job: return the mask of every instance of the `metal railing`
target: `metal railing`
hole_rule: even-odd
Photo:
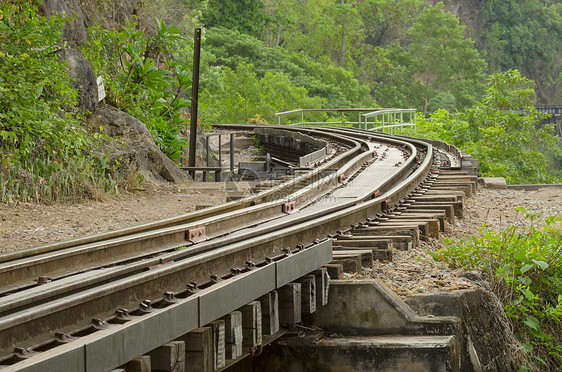
[[[399,109],[392,108],[388,109],[379,109],[369,113],[361,115],[364,119],[364,125],[363,129],[367,129],[375,131],[381,131],[385,132],[387,131],[392,134],[395,134],[396,128],[412,127],[415,131],[416,127],[416,109]],[[409,119],[409,122],[404,120]]]
[[[376,108],[346,108],[344,109],[300,109],[276,113],[277,121],[278,126],[282,124],[282,119],[288,116],[298,116],[300,113],[300,121],[290,123],[290,125],[305,125],[328,126],[344,126],[369,130],[386,132],[394,134],[397,128],[412,127],[415,131],[416,121],[416,109]],[[320,121],[311,120],[305,121],[305,114],[313,113],[336,114],[326,120]],[[347,116],[353,116],[353,113],[357,115],[357,121],[352,120]],[[345,115],[351,113],[352,115]]]

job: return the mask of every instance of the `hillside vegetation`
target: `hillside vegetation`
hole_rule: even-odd
[[[474,16],[468,30],[448,8],[455,9],[455,2],[428,4],[420,0],[226,0],[222,1],[158,0],[152,2],[92,0],[74,4],[90,16],[79,20],[55,13],[47,19],[28,1],[14,0],[0,2],[0,133],[2,156],[0,172],[0,200],[4,202],[65,200],[94,196],[101,192],[116,192],[127,185],[125,164],[100,152],[99,145],[108,140],[102,133],[90,133],[81,124],[86,114],[75,110],[76,92],[54,52],[65,45],[63,30],[70,22],[88,24],[88,38],[76,47],[91,61],[96,74],[104,77],[107,93],[106,102],[144,121],[159,148],[172,159],[180,159],[185,142],[180,134],[189,123],[194,26],[203,28],[199,119],[204,127],[214,123],[273,122],[275,112],[298,108],[383,107],[416,107],[419,111],[423,130],[419,135],[440,138],[461,146],[481,159],[483,175],[505,176],[510,183],[531,182],[552,182],[562,176],[560,141],[554,138],[551,126],[540,125],[541,116],[532,108],[538,95],[540,103],[560,103],[560,38],[562,31],[562,4],[558,1],[532,0],[521,3],[514,1],[463,2],[465,11],[472,6]],[[490,89],[505,93],[500,102]],[[319,114],[318,120],[330,118]]]

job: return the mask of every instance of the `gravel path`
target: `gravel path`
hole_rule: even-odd
[[[541,217],[554,216],[562,216],[562,188],[552,188],[540,189],[536,191],[480,189],[476,195],[465,201],[464,218],[456,220],[455,225],[446,235],[456,239],[464,239],[478,234],[482,225],[486,224],[488,229],[497,231],[510,225],[526,226],[529,222],[516,208],[521,207],[532,213],[542,213]],[[451,269],[445,264],[441,262],[435,262],[429,254],[428,250],[442,247],[441,241],[433,240],[428,242],[421,242],[420,246],[410,251],[395,251],[392,262],[375,262],[373,269],[368,269],[361,275],[346,274],[346,277],[367,277],[380,278],[401,297],[416,293],[436,291],[449,291],[474,287],[473,283],[463,277],[464,269]]]

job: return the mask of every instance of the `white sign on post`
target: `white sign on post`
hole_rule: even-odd
[[[106,96],[104,87],[103,82],[102,76],[99,76],[97,79],[98,93],[98,102],[102,101],[105,97]]]

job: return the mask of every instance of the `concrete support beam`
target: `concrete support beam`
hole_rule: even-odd
[[[330,372],[353,371],[399,372],[450,372],[471,371],[471,369],[461,369],[459,365],[459,357],[458,343],[453,336],[359,336],[340,338],[325,338],[319,343],[317,339],[301,338],[297,336],[289,336],[284,339],[283,345],[273,345],[271,353],[272,357],[267,360],[268,354],[255,363],[253,371],[315,371]]]
[[[420,317],[381,281],[376,280],[335,280],[330,283],[330,300],[327,306],[318,309],[316,313],[315,324],[322,329],[347,335],[388,335],[392,334],[411,335],[437,334],[444,335],[456,335],[459,330],[459,320],[455,318],[432,318]]]

